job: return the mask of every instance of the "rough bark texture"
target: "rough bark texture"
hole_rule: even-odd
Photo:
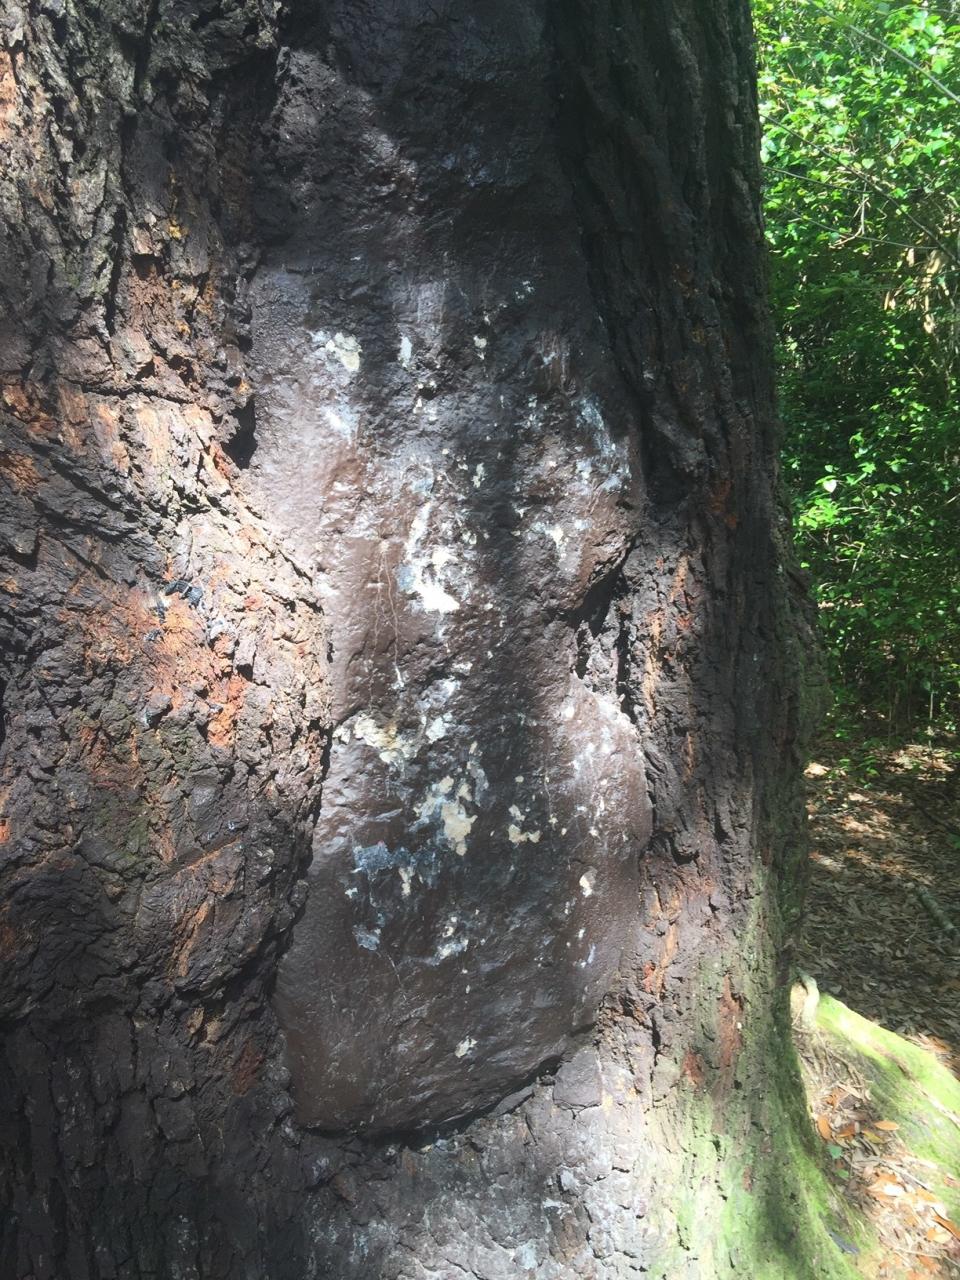
[[[804,626],[780,543],[749,23],[746,0],[447,0],[6,2],[0,29],[0,332],[3,729],[0,784],[3,1221],[0,1273],[24,1280],[143,1278],[724,1276],[751,1265],[752,1240],[788,1275],[806,1275],[778,1135],[785,1130],[778,953],[799,850],[798,743]]]

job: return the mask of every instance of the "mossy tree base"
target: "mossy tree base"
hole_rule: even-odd
[[[862,1276],[907,1274],[954,1274],[960,1267],[957,1220],[960,1214],[960,1082],[934,1054],[854,1012],[831,996],[820,997],[813,982],[795,988],[795,1034],[808,1096],[817,1120],[819,1156],[834,1188],[842,1194],[850,1232],[846,1240],[857,1242],[856,1273]]]

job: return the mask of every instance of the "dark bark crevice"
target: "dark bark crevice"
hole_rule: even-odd
[[[245,470],[250,466],[257,446],[255,404],[255,399],[252,395],[246,403],[235,410],[233,415],[236,423],[236,428],[231,436],[224,443],[224,450],[240,471]]]

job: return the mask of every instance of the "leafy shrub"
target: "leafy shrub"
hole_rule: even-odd
[[[813,574],[840,697],[879,710],[903,727],[922,714],[948,723],[960,709],[960,412],[957,396],[960,352],[960,29],[954,4],[885,4],[870,0],[834,0],[830,7],[807,0],[755,0],[766,181],[766,217],[772,252],[773,304],[778,325],[785,474],[793,493],[800,558]]]

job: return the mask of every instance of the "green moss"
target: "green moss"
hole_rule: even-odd
[[[960,1168],[960,1082],[931,1053],[868,1020],[829,996],[822,996],[816,1009],[815,1025],[837,1056],[852,1064],[870,1083],[870,1105],[877,1118],[891,1120],[900,1125],[897,1136],[911,1154],[930,1163],[930,1187],[949,1208],[952,1217],[960,1213],[960,1189],[946,1181],[944,1177]]]
[[[732,1069],[722,1069],[723,1028],[714,1011],[723,1007],[723,978],[715,963],[699,975],[697,990],[703,993],[699,1019],[705,1037],[693,1056],[709,1064],[705,1072],[678,1069],[679,1080],[660,1116],[666,1131],[657,1148],[678,1151],[678,1159],[662,1182],[663,1200],[654,1226],[664,1243],[656,1276],[663,1280],[696,1274],[704,1280],[853,1280],[872,1273],[878,1245],[869,1225],[851,1208],[828,1174],[822,1146],[812,1130],[785,1002],[758,982],[750,1018],[745,1009],[744,1040]],[[773,971],[759,941],[754,952],[743,937],[740,949],[755,976]],[[774,1004],[770,1017],[758,1012]]]
[[[824,1168],[820,1148],[813,1135],[787,1018],[782,1013],[775,1021],[774,1035],[751,1065],[758,1079],[765,1077],[769,1086],[762,1097],[755,1097],[751,1126],[754,1135],[747,1158],[738,1157],[739,1143],[732,1143],[725,1171],[725,1204],[718,1231],[728,1258],[727,1270],[718,1269],[717,1276],[749,1274],[757,1280],[848,1280],[863,1273],[857,1266],[874,1251],[875,1242],[868,1228],[853,1214],[831,1184]]]
[[[676,1228],[676,1248],[661,1255],[659,1277],[665,1280],[688,1274],[691,1261],[695,1261],[703,1280],[725,1280],[747,1276],[754,1280],[852,1280],[863,1275],[856,1265],[872,1253],[875,1245],[868,1229],[851,1215],[832,1188],[809,1137],[809,1120],[796,1105],[792,1087],[788,1095],[777,1088],[763,1099],[747,1131],[733,1135],[715,1131],[725,1121],[715,1101],[705,1094],[690,1099],[684,1144],[683,1175],[670,1201]]]

